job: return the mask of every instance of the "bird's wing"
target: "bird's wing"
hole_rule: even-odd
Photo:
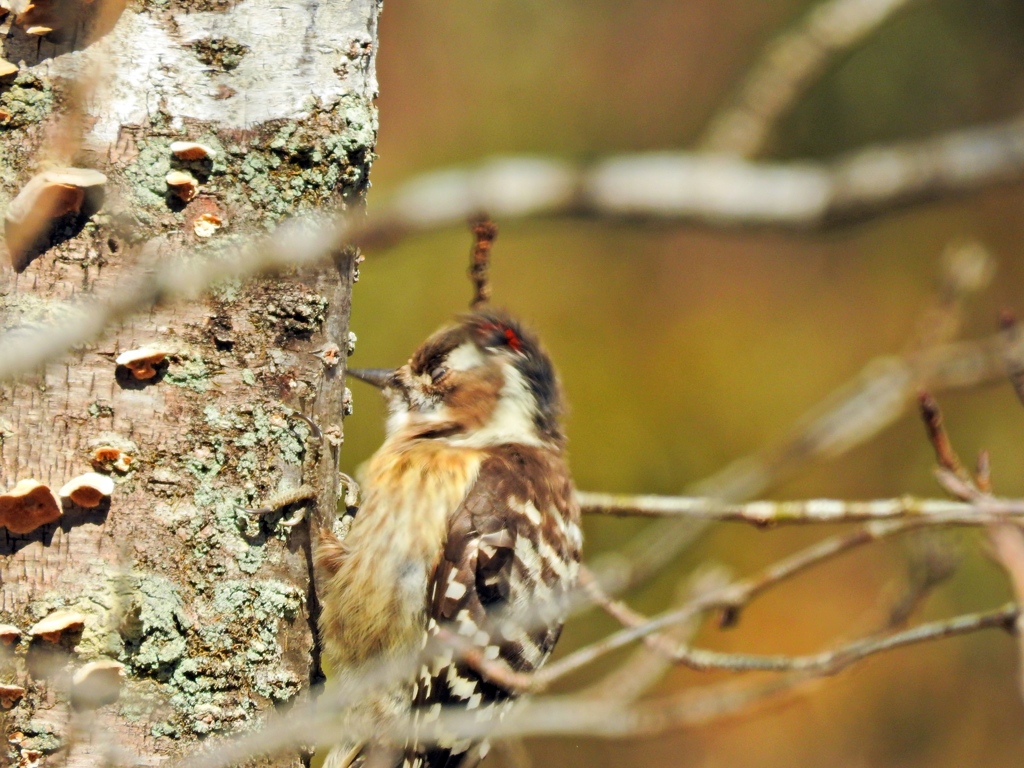
[[[564,618],[565,596],[575,585],[580,549],[579,512],[565,464],[555,451],[516,445],[496,448],[481,466],[477,480],[456,512],[450,517],[447,543],[429,582],[427,609],[430,640],[442,630],[457,634],[479,648],[486,660],[499,660],[517,672],[531,673],[545,661],[559,636]],[[487,677],[448,649],[422,666],[416,684],[414,711],[419,723],[427,724],[439,718],[442,707],[463,707],[481,720],[501,717],[516,692]],[[486,746],[452,739],[441,744],[409,746],[402,766],[413,768],[469,768],[486,753]]]

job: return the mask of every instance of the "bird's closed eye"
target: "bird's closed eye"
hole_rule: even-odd
[[[433,383],[437,383],[447,372],[447,368],[442,366],[438,366],[432,370],[430,375]]]

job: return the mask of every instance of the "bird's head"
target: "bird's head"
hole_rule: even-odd
[[[453,325],[437,331],[420,346],[406,365],[396,369],[351,369],[349,374],[383,389],[389,409],[388,437],[401,433],[407,437],[443,439],[455,445],[481,448],[512,443],[559,446],[563,440],[559,421],[562,408],[559,384],[551,361],[534,336],[503,312],[488,309],[463,316]]]

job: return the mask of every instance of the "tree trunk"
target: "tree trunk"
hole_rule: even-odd
[[[243,511],[313,477],[318,447],[300,413],[316,402],[341,416],[341,368],[326,367],[311,351],[330,344],[348,347],[348,300],[356,260],[342,257],[336,270],[292,272],[271,279],[223,282],[197,302],[160,304],[66,357],[14,382],[0,384],[0,486],[34,478],[55,491],[75,476],[95,470],[115,479],[115,491],[95,509],[64,499],[62,518],[26,534],[0,528],[0,623],[18,627],[22,635],[0,649],[0,683],[13,686],[0,711],[11,763],[97,765],[123,749],[132,763],[150,764],[191,751],[205,735],[257,727],[260,714],[302,696],[314,674],[307,531],[280,526],[282,514],[255,517]],[[379,0],[314,0],[284,4],[263,0],[145,0],[126,9],[114,0],[38,0],[33,6],[16,1],[5,21],[4,58],[21,66],[0,81],[0,205],[7,209],[6,233],[11,262],[0,270],[0,325],[6,332],[60,321],[80,298],[117,290],[138,269],[168,258],[211,259],[300,212],[362,203],[376,132],[374,61]],[[44,210],[29,237],[18,229],[16,195],[40,172],[52,167],[97,168],[107,180]],[[70,682],[86,663],[106,658],[124,664],[120,696],[113,704],[104,690]],[[166,354],[152,377],[115,362],[122,353],[144,346]],[[29,627],[58,610],[81,614],[61,636],[30,636]],[[214,151],[175,147],[178,141],[197,142]],[[275,764],[297,764],[302,755],[275,757]]]

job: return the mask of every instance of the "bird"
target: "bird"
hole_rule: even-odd
[[[519,673],[531,673],[546,661],[562,631],[569,596],[576,584],[582,545],[579,510],[566,460],[561,387],[552,362],[536,337],[506,312],[487,307],[460,317],[432,335],[397,369],[350,369],[349,374],[382,389],[387,410],[385,442],[368,461],[360,479],[361,504],[344,539],[323,530],[314,544],[314,567],[320,593],[319,637],[324,661],[343,692],[347,681],[362,680],[373,666],[412,659],[408,673],[369,693],[350,682],[346,716],[379,726],[380,737],[350,737],[342,733],[325,764],[330,768],[377,765],[397,768],[472,768],[487,754],[489,742],[453,738],[418,739],[414,736],[398,743],[387,741],[386,724],[411,717],[416,724],[438,722],[444,707],[470,712],[479,723],[501,719],[518,692],[469,662],[449,643],[437,642],[446,633],[475,648],[479,657]]]

